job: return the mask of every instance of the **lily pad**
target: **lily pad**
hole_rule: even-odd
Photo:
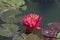
[[[58,33],[57,36],[57,38],[60,38],[60,33]]]
[[[26,11],[27,7],[26,5],[22,7],[19,7],[24,11]]]
[[[3,28],[0,28],[0,34],[1,36],[12,37],[18,33],[19,27],[17,25],[11,24],[2,24]]]
[[[25,5],[25,1],[23,0],[4,0],[2,1],[6,3],[14,9],[21,7],[23,5]]]
[[[20,34],[22,35],[15,35],[12,40],[26,40],[25,37],[27,36],[24,34]]]
[[[8,30],[1,28],[0,29],[0,34],[1,36],[12,37],[13,35],[13,33],[8,31]]]
[[[4,17],[8,17],[12,15],[14,15],[14,16],[22,13],[23,12],[18,10],[20,9],[17,9],[13,10],[8,10],[1,13]]]
[[[5,9],[6,9],[6,6],[5,8],[2,2],[2,0],[0,0],[0,11],[1,11]]]
[[[23,33],[20,35],[15,35],[13,38],[13,40],[40,40],[40,38],[36,35],[32,33],[31,33],[27,35]]]
[[[30,34],[26,37],[26,40],[40,40],[38,36],[32,33]]]
[[[15,15],[14,23],[18,23],[22,22],[22,19],[23,15],[17,15],[16,17]]]
[[[20,21],[21,20],[20,17],[21,19],[20,13],[23,13],[21,11],[15,10],[12,10],[5,12],[1,14],[3,16],[0,16],[2,21],[9,23],[15,23]],[[19,15],[17,16],[15,18],[15,15]]]

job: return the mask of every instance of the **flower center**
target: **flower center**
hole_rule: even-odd
[[[32,17],[31,18],[30,20],[33,21],[36,19]]]

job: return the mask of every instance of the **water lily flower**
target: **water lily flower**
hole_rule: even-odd
[[[40,16],[36,14],[27,14],[29,15],[25,15],[23,18],[23,25],[25,25],[27,27],[36,29],[38,26],[40,22],[41,24],[42,17],[38,17]]]
[[[56,37],[57,33],[57,31],[48,29],[45,29],[42,31],[43,35],[44,35],[48,37]]]
[[[60,30],[60,23],[54,22],[50,23],[48,23],[48,26],[52,28],[53,29],[54,29],[59,32]]]
[[[58,36],[58,35],[60,31],[60,23],[54,22],[50,23],[48,23],[48,26],[52,29],[54,29],[58,32],[57,35]],[[57,38],[59,37],[57,37],[55,37]]]
[[[56,30],[52,29],[43,29],[42,32],[43,36],[48,39],[48,38],[53,39],[57,40],[56,39],[57,35],[58,32]]]
[[[38,27],[41,22],[42,18],[43,17],[39,17],[39,15],[35,14],[30,14],[32,13],[28,14],[23,17],[23,21],[22,24],[27,27],[26,28],[27,32],[28,30],[29,29],[39,29],[39,27]]]

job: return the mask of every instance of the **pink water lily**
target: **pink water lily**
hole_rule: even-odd
[[[40,16],[36,14],[27,14],[29,15],[25,15],[23,18],[23,25],[25,25],[27,27],[35,29],[38,27],[39,23],[41,23],[42,17],[38,17]]]
[[[22,23],[25,27],[26,25],[26,30],[27,32],[32,29],[40,29],[42,27],[38,27],[41,22],[42,18],[43,17],[39,17],[39,15],[35,14],[30,14],[32,13],[28,14],[23,17],[23,22]]]

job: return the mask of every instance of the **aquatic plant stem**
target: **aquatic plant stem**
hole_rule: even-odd
[[[31,28],[27,27],[26,26],[25,32],[26,34],[30,34],[31,32]]]

